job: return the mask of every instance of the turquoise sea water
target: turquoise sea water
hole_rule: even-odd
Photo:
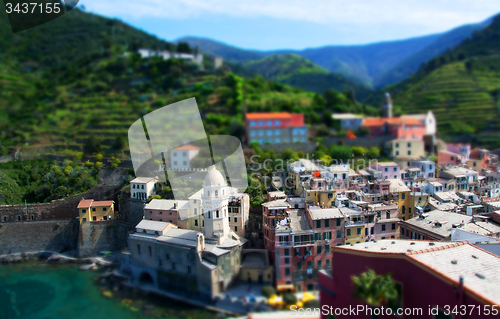
[[[81,271],[73,266],[55,266],[37,263],[22,263],[12,265],[0,266],[0,318],[5,319],[81,319],[106,319],[117,318],[122,319],[173,318],[222,318],[216,314],[161,298],[147,299],[138,296],[128,299],[117,297],[108,298],[103,296],[104,287],[97,285],[94,278],[99,274],[93,271]]]

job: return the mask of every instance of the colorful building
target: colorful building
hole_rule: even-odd
[[[468,144],[464,143],[455,144],[450,143],[446,144],[446,151],[451,152],[455,154],[459,154],[460,155],[460,159],[462,164],[466,162],[470,157],[471,153],[471,145],[467,143]]]
[[[278,113],[247,113],[245,116],[246,140],[250,143],[256,142],[261,144],[268,143],[290,143],[301,142],[303,143],[308,141],[308,128],[304,120],[304,114],[298,114],[283,112]]]
[[[397,139],[387,142],[385,146],[388,155],[392,157],[407,156],[416,156],[418,157],[425,156],[425,148],[424,141],[415,139],[411,140],[403,139]]]
[[[330,251],[332,246],[344,244],[344,215],[340,208],[329,208],[325,209],[315,206],[310,206],[305,209],[290,208],[290,204],[287,199],[268,202],[263,204],[264,243],[275,268],[276,287],[280,291],[296,291],[313,290],[317,281],[317,272],[322,269],[326,269],[331,267]]]
[[[459,164],[464,161],[461,154],[456,153],[445,150],[441,150],[443,151],[438,151],[438,165],[442,166]]]
[[[115,220],[114,201],[95,201],[92,199],[82,199],[77,207],[79,214],[79,219],[81,224],[86,222],[107,221]]]
[[[401,178],[401,174],[399,165],[397,163],[393,162],[376,162],[370,164],[370,167],[377,170],[381,172],[381,178],[384,179],[397,179]]]
[[[362,126],[367,128],[370,132],[370,137],[392,136],[396,139],[413,140],[423,140],[426,133],[426,127],[421,121],[411,118],[369,118],[364,120]]]

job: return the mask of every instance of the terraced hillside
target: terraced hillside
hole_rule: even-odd
[[[472,133],[480,131],[500,130],[499,111],[495,93],[500,87],[500,78],[498,72],[485,70],[468,71],[465,62],[455,62],[443,66],[433,71],[427,76],[408,86],[404,93],[396,94],[394,101],[395,105],[399,106],[404,113],[433,111],[438,121],[438,128],[441,132],[450,133]]]
[[[143,60],[134,55],[125,59],[118,56],[100,59],[85,67],[89,68],[88,73],[83,77],[64,79],[62,84],[54,88],[51,98],[34,106],[34,112],[16,125],[17,145],[24,155],[55,154],[67,155],[82,151],[88,154],[99,152],[124,158],[128,157],[127,133],[131,124],[142,116],[168,104],[195,96],[208,134],[231,134],[242,137],[243,131],[242,104],[249,111],[278,111],[284,108],[289,110],[296,109],[301,112],[307,112],[314,104],[314,93],[268,82],[261,78],[245,79],[229,73],[214,73],[201,72],[192,64],[178,60]],[[114,71],[117,65],[121,66],[119,71]]]

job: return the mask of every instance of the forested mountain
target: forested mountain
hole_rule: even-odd
[[[483,22],[462,26],[443,33],[413,38],[362,45],[333,45],[316,48],[310,48],[302,50],[278,50],[262,51],[242,49],[210,39],[193,37],[184,37],[176,41],[186,42],[193,46],[198,45],[205,52],[222,57],[227,60],[234,62],[242,63],[263,58],[270,55],[291,53],[299,55],[309,60],[328,71],[342,75],[361,84],[372,87],[380,87],[403,80],[418,70],[419,65],[454,47],[477,30],[481,30],[491,23],[491,18]]]
[[[357,99],[364,99],[373,91],[366,87],[346,78],[342,75],[329,72],[310,61],[296,54],[274,54],[266,57],[262,59],[245,62],[243,66],[252,71],[277,82],[297,87],[314,92],[323,93],[325,90],[334,89],[338,91],[346,91],[353,90]]]

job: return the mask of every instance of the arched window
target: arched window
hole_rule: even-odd
[[[215,190],[215,197],[218,197],[218,190]]]
[[[219,210],[217,210],[216,213],[216,218],[219,218]]]
[[[207,190],[207,196],[210,196],[210,192],[211,191]]]

